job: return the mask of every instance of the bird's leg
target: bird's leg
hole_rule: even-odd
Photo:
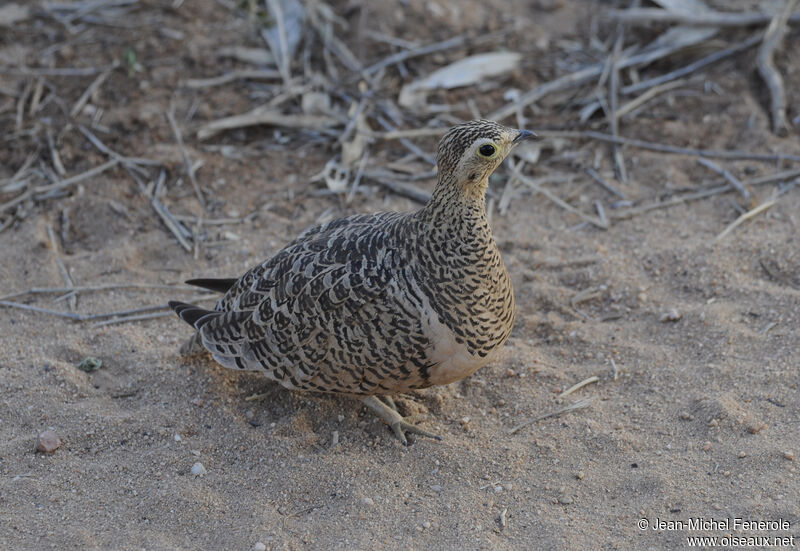
[[[406,432],[441,440],[441,437],[418,427],[410,423],[400,415],[397,410],[390,407],[374,396],[367,396],[361,398],[362,403],[370,409],[382,420],[389,425],[400,442],[404,445],[409,445],[405,435]],[[390,403],[394,406],[393,399]]]
[[[393,410],[398,412],[399,414],[399,411],[392,397],[388,395],[384,395],[386,396],[383,396],[383,401]]]
[[[179,352],[182,357],[186,357],[201,353],[205,350],[202,344],[202,339],[199,332],[195,332],[181,347]]]

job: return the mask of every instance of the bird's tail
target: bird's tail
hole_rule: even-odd
[[[202,340],[202,336],[199,330],[206,323],[215,317],[215,312],[203,309],[194,305],[171,300],[168,304],[178,315],[183,320],[190,324],[197,330],[180,348],[180,355],[186,357],[201,353],[205,350]]]
[[[237,279],[233,278],[220,279],[206,278],[201,278],[197,279],[192,279],[185,282],[186,284],[195,286],[221,293],[225,293],[236,283]]]
[[[197,306],[177,301],[169,301],[168,306],[172,308],[181,319],[191,325],[198,331],[207,323],[221,314],[221,312],[204,309]]]

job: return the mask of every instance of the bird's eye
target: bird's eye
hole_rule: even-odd
[[[495,146],[491,144],[483,144],[479,149],[479,154],[484,157],[491,157],[495,154],[496,150]]]

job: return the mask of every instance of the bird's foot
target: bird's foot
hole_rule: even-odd
[[[179,353],[181,357],[188,357],[196,355],[206,351],[202,344],[202,340],[198,331],[193,336],[188,339],[180,348]]]
[[[418,416],[407,417],[405,418],[398,412],[393,400],[387,396],[388,405],[373,395],[361,398],[362,403],[370,409],[381,419],[390,426],[398,440],[404,445],[408,446],[408,441],[405,433],[417,434],[423,436],[432,438],[441,441],[441,437],[418,427],[410,422]]]

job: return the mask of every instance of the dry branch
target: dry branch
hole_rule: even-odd
[[[764,35],[764,39],[757,56],[757,67],[762,78],[765,82],[769,91],[771,99],[771,115],[774,133],[780,135],[785,134],[787,129],[786,111],[786,98],[783,83],[783,78],[774,63],[773,56],[774,51],[780,44],[786,31],[790,14],[798,0],[786,0],[783,10],[772,19]]]
[[[202,140],[207,139],[223,131],[236,128],[240,128],[258,125],[270,125],[290,128],[311,129],[325,129],[340,124],[338,120],[331,117],[298,114],[294,115],[286,115],[273,110],[265,106],[261,106],[243,114],[222,118],[203,125],[197,132],[198,139]]]
[[[777,162],[782,161],[800,163],[800,155],[778,153],[772,154],[733,150],[718,150],[700,149],[676,146],[631,138],[619,137],[595,131],[575,131],[537,130],[537,134],[544,138],[559,138],[592,139],[621,144],[664,153],[733,160],[748,160],[770,162]]]
[[[623,10],[612,10],[608,13],[611,18],[629,23],[642,22],[674,23],[684,25],[720,27],[739,27],[766,24],[773,18],[770,14],[759,12],[750,12],[728,13],[709,11],[690,14],[656,8],[631,8]],[[800,12],[788,16],[788,21],[795,23],[800,22]]]

